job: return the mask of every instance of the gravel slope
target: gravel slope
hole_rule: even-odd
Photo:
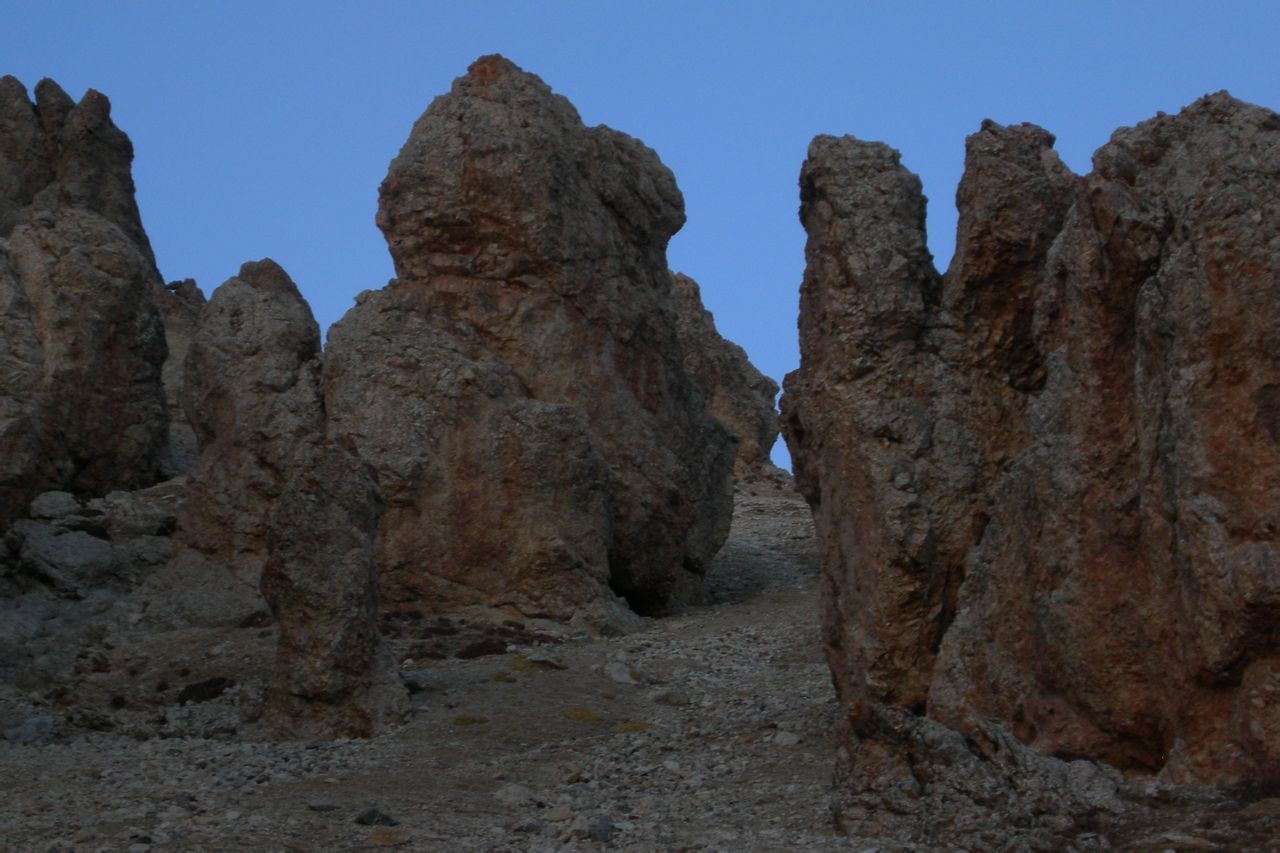
[[[305,743],[270,741],[248,723],[267,676],[272,639],[268,628],[133,637],[128,652],[111,655],[76,687],[80,699],[101,701],[100,732],[85,731],[85,713],[47,745],[0,745],[0,836],[4,849],[149,850],[188,849],[316,850],[391,847],[426,850],[697,849],[717,850],[842,849],[857,846],[832,834],[829,806],[834,698],[818,642],[815,553],[808,510],[797,497],[739,496],[732,535],[708,577],[709,605],[681,615],[647,622],[643,630],[620,638],[588,639],[546,626],[509,626],[496,634],[465,623],[394,626],[395,644],[415,689],[413,717],[406,726],[367,742]],[[180,705],[144,699],[154,680],[182,671],[193,684],[224,676],[239,683],[207,701]],[[509,644],[507,652],[466,659],[431,659],[466,647],[484,649],[472,634]],[[355,822],[369,808],[397,822],[391,826]]]

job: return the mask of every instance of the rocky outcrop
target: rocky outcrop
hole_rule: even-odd
[[[201,311],[207,300],[193,279],[186,279],[167,284],[161,289],[153,288],[152,295],[161,317],[168,355],[163,367],[162,380],[166,398],[169,421],[169,448],[164,473],[169,476],[176,476],[190,472],[198,455],[198,440],[188,420],[182,401],[186,356],[196,332]]]
[[[384,604],[432,611],[476,603],[560,618],[574,612],[595,623],[620,613],[614,592],[645,613],[699,596],[700,576],[727,533],[731,507],[732,438],[710,415],[681,358],[665,247],[684,220],[681,197],[669,170],[640,142],[604,127],[586,129],[571,104],[501,57],[483,57],[421,116],[382,185],[378,221],[390,245],[398,277],[382,292],[364,296],[331,334],[324,381],[332,427],[355,438],[360,453],[375,468],[388,501],[379,543]]]
[[[778,436],[778,417],[774,402],[779,389],[774,381],[761,373],[752,365],[744,349],[719,335],[712,314],[703,305],[698,283],[686,275],[673,273],[673,290],[677,304],[677,330],[686,369],[706,397],[711,413],[736,436],[738,442],[734,468],[735,481],[740,489],[763,485],[790,488],[790,476],[771,462],[770,452]]]
[[[134,488],[156,481],[164,461],[167,427],[160,371],[165,358],[164,334],[148,290],[160,281],[148,241],[140,223],[130,171],[132,148],[126,136],[111,122],[108,99],[91,89],[77,105],[49,79],[39,83],[33,104],[18,80],[0,77],[0,527],[20,516],[33,496],[55,487],[88,498],[116,488]]]
[[[320,332],[309,307],[286,272],[271,260],[244,264],[238,274],[216,289],[202,312],[186,358],[183,405],[199,444],[199,458],[190,476],[187,501],[179,520],[179,537],[186,544],[256,586],[266,557],[271,511],[292,472],[298,450],[322,438],[326,429],[320,383]]]
[[[1053,137],[1036,127],[985,125],[968,140],[955,261],[938,276],[925,246],[921,186],[887,146],[847,138],[815,138],[801,176],[802,220],[808,233],[801,317],[802,368],[787,378],[783,426],[824,550],[824,630],[833,676],[850,716],[843,776],[848,822],[859,825],[909,790],[922,801],[951,797],[988,816],[999,798],[939,781],[959,759],[925,723],[969,740],[987,781],[1004,791],[1031,784],[1042,756],[1091,759],[1170,782],[1216,783],[1274,778],[1280,765],[1280,658],[1277,654],[1280,468],[1272,389],[1280,386],[1280,292],[1275,287],[1280,236],[1280,118],[1222,94],[1115,134],[1084,179],[1071,175],[1052,151]],[[970,832],[938,818],[920,805],[927,832]],[[1066,806],[1058,828],[1084,826],[1088,809]]]
[[[374,543],[384,502],[372,475],[355,454],[349,440],[329,440],[320,382],[320,333],[310,309],[287,273],[270,259],[244,264],[238,275],[220,286],[201,310],[184,368],[184,407],[199,442],[200,456],[190,478],[179,522],[179,539],[190,549],[174,562],[204,562],[210,574],[230,570],[245,584],[260,588],[278,623],[275,671],[266,718],[271,725],[294,736],[366,736],[404,711],[405,693],[377,629],[377,569]]]
[[[300,449],[290,480],[272,510],[270,552],[262,580],[262,590],[276,618],[279,634],[274,675],[265,722],[296,736],[369,736],[385,724],[400,721],[409,707],[395,662],[377,629],[377,567],[374,544],[383,502],[370,469],[342,442],[322,441]]]

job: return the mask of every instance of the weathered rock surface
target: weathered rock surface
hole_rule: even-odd
[[[265,559],[271,510],[292,473],[297,450],[324,437],[325,423],[320,384],[320,332],[307,304],[285,271],[269,259],[242,265],[240,272],[217,289],[203,309],[185,361],[184,407],[199,444],[200,456],[189,480],[187,501],[179,519],[180,539],[256,586]]]
[[[162,370],[162,381],[166,397],[169,422],[169,447],[164,473],[168,476],[178,476],[189,472],[194,465],[199,451],[199,445],[194,431],[188,421],[182,401],[186,357],[197,328],[200,314],[207,300],[193,279],[187,279],[166,284],[162,289],[153,288],[152,295],[161,317],[168,354]]]
[[[731,511],[732,438],[712,417],[684,367],[675,331],[675,309],[665,257],[666,242],[683,222],[682,200],[670,172],[640,142],[605,127],[585,128],[571,104],[501,57],[484,57],[421,117],[383,182],[378,220],[390,247],[399,277],[381,293],[365,297],[332,332],[324,382],[332,426],[355,438],[361,454],[376,470],[388,501],[380,539],[384,601],[434,611],[467,602],[510,607],[530,615],[618,612],[613,592],[647,613],[700,596],[700,576],[726,535]]]
[[[924,801],[919,817],[936,832],[970,832],[941,816],[948,796],[988,815],[1005,794],[957,791],[944,740],[949,730],[984,746],[966,776],[1017,789],[1030,775],[997,770],[1009,761],[1025,768],[1047,756],[1091,759],[1172,782],[1220,783],[1274,779],[1280,767],[1280,545],[1280,458],[1274,389],[1280,386],[1280,118],[1221,94],[1115,134],[1084,179],[1071,175],[1052,152],[1052,137],[1036,127],[985,125],[968,140],[956,257],[944,278],[935,272],[924,242],[924,198],[892,148],[849,138],[815,138],[801,177],[802,217],[808,237],[800,324],[803,366],[786,381],[784,429],[824,552],[825,638],[837,688],[850,716],[846,819],[855,825],[909,789]],[[1064,806],[1059,828],[1084,826],[1086,807]],[[930,719],[896,723],[903,708]],[[995,746],[991,730],[1015,734]]]
[[[378,599],[375,542],[383,503],[372,473],[350,448],[336,441],[322,441],[300,450],[292,475],[272,511],[269,556],[262,579],[262,590],[277,620],[278,636],[275,668],[266,721],[294,735],[367,737],[384,724],[399,721],[409,708],[394,658],[377,630]]]
[[[38,84],[33,104],[18,80],[0,77],[0,526],[20,516],[33,495],[57,487],[87,498],[115,488],[136,488],[157,480],[165,454],[167,427],[160,373],[165,357],[164,335],[148,290],[161,280],[138,215],[130,169],[133,150],[126,136],[111,122],[108,99],[91,89],[77,105],[49,79]]]
[[[692,278],[680,273],[673,273],[673,290],[677,304],[677,329],[686,368],[706,397],[711,413],[736,436],[738,441],[733,473],[740,487],[766,483],[781,487],[790,487],[790,476],[771,462],[770,452],[778,436],[779,422],[774,403],[779,386],[752,365],[744,349],[719,335],[712,315],[702,303],[699,286]]]
[[[201,310],[184,368],[183,404],[201,448],[179,519],[179,539],[190,548],[174,564],[208,562],[210,573],[229,570],[241,581],[260,588],[279,624],[278,646],[268,716],[273,725],[295,735],[367,735],[396,716],[405,695],[378,634],[375,540],[383,502],[375,482],[346,440],[327,441],[325,411],[320,382],[320,334],[309,307],[285,271],[268,259],[243,265],[238,275],[220,286]],[[233,613],[238,597],[226,597]]]

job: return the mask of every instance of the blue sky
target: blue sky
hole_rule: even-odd
[[[207,294],[246,261],[270,255],[286,267],[309,299],[323,328],[340,318],[359,291],[381,287],[393,273],[384,242],[373,223],[378,185],[416,118],[479,55],[500,51],[574,102],[587,124],[605,123],[646,141],[673,170],[685,195],[688,223],[669,248],[671,266],[696,278],[723,334],[744,346],[759,368],[778,379],[798,364],[795,325],[804,236],[797,222],[797,176],[810,138],[821,132],[887,141],[922,178],[929,199],[930,245],[941,268],[951,255],[964,137],[988,117],[1005,124],[1031,120],[1055,133],[1065,162],[1080,173],[1111,132],[1224,87],[1244,100],[1279,108],[1280,2],[755,2],[424,2],[92,2],[0,2],[7,33],[0,68],[32,88],[41,77],[53,77],[77,99],[90,86],[112,98],[114,120],[134,139],[139,205],[165,277],[195,277]]]

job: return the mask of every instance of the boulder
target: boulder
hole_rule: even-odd
[[[1280,290],[1276,289],[1280,219],[1280,117],[1221,93],[1117,133],[1095,156],[1093,173],[1078,179],[1060,163],[1045,130],[986,123],[967,143],[955,260],[938,276],[925,245],[921,186],[889,147],[848,138],[815,138],[801,176],[801,217],[808,234],[800,323],[802,364],[785,382],[784,425],[800,488],[812,506],[823,551],[825,644],[837,689],[848,712],[843,778],[848,821],[856,832],[912,784],[949,773],[943,731],[975,743],[986,781],[1016,789],[1030,778],[998,770],[1051,758],[1098,760],[1133,775],[1177,783],[1231,783],[1274,779],[1280,767],[1280,665],[1276,629],[1280,615],[1280,431],[1271,428],[1280,378]],[[989,817],[990,793],[924,786],[919,797],[959,798]],[[1066,826],[1086,826],[1088,808],[1066,806]],[[937,820],[928,826],[955,842],[959,830]]]
[[[0,78],[0,527],[22,515],[33,496],[53,488],[85,497],[148,485],[160,476],[168,429],[160,374],[166,351],[163,330],[149,291],[160,279],[138,214],[130,170],[132,149],[128,139],[111,121],[108,99],[91,89],[77,105],[51,81],[41,81],[33,104],[14,77]]]
[[[779,422],[774,402],[779,389],[777,383],[757,370],[741,347],[722,337],[716,328],[713,315],[703,305],[698,283],[682,273],[673,273],[673,290],[677,306],[677,330],[686,369],[702,391],[711,412],[738,440],[733,473],[739,489],[768,485],[790,489],[790,476],[771,462],[770,452],[778,436]]]
[[[727,534],[731,510],[732,436],[709,414],[703,396],[685,368],[675,329],[676,308],[665,257],[666,243],[684,220],[681,196],[670,173],[643,143],[605,127],[586,128],[569,102],[503,58],[491,55],[481,59],[421,116],[382,185],[377,221],[388,241],[398,276],[382,293],[363,297],[332,333],[324,382],[331,426],[355,437],[360,453],[376,470],[388,498],[379,544],[386,604],[438,611],[469,602],[510,608],[533,615],[618,613],[615,593],[644,614],[700,598],[702,574]]]

